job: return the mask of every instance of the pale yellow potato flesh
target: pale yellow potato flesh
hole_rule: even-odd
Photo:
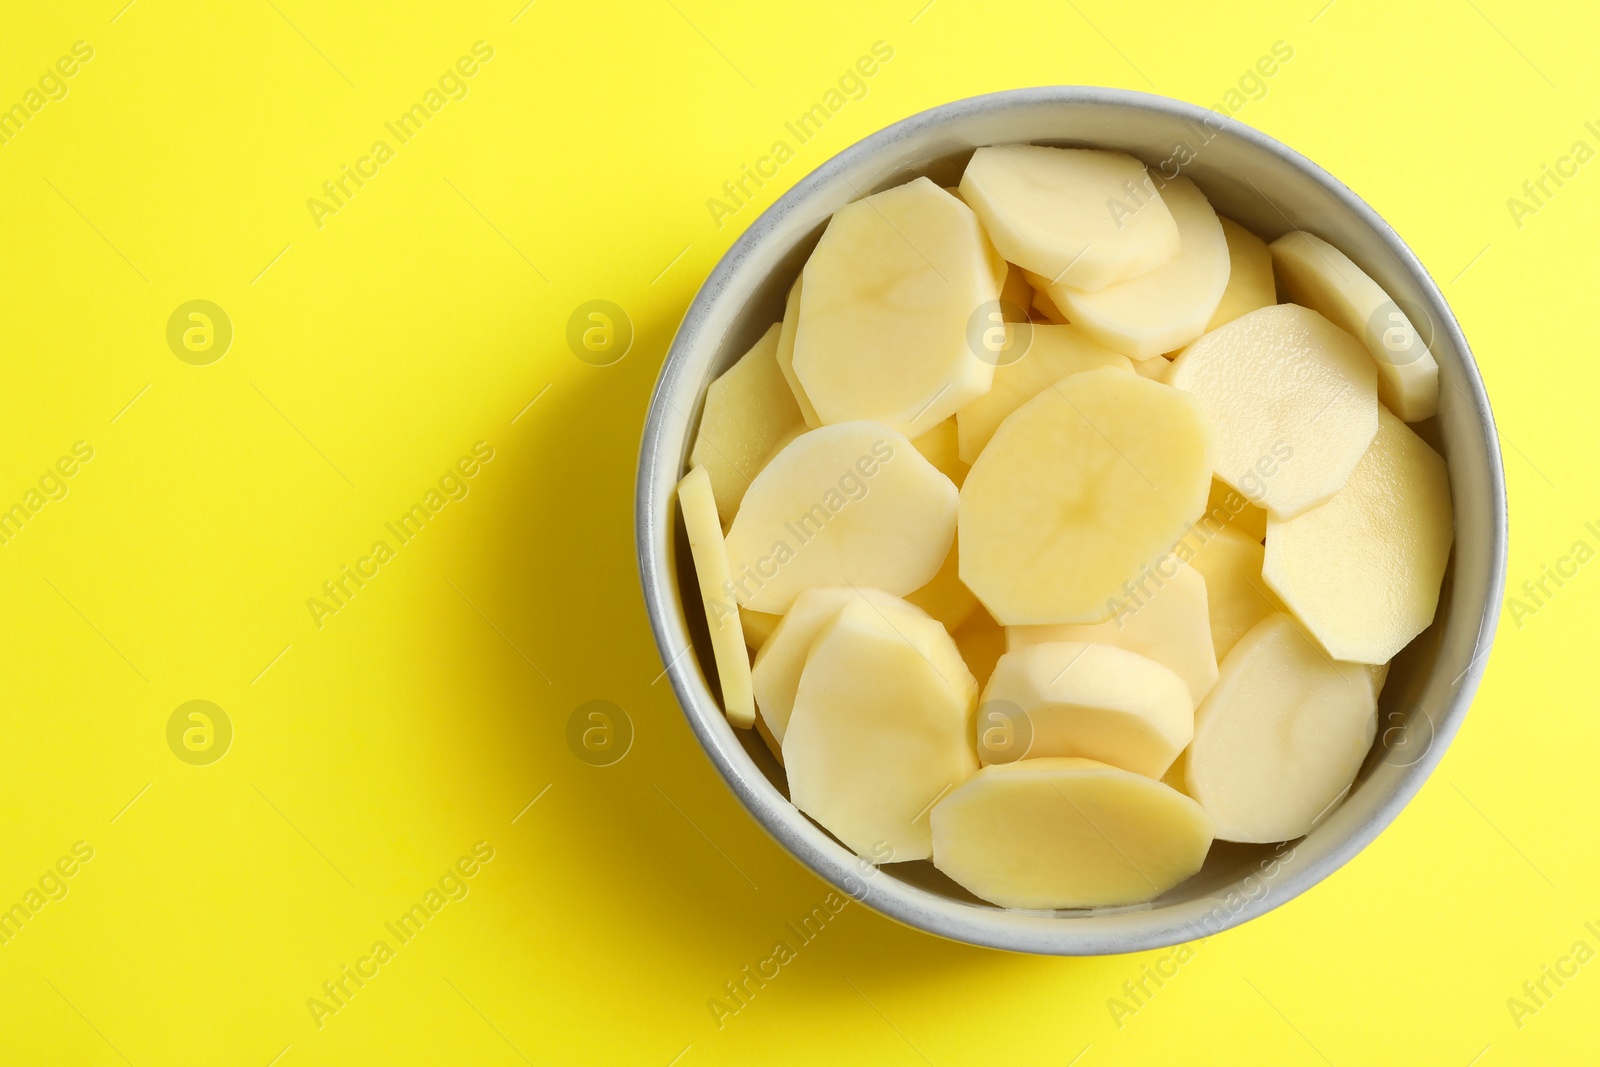
[[[1211,820],[1197,802],[1148,777],[1086,759],[1055,757],[986,766],[935,805],[932,813],[934,865],[978,897],[1003,907],[1042,910],[1132,905],[1155,898],[1200,870],[1213,839]]]
[[[1058,642],[1092,642],[1110,644],[1153,660],[1177,674],[1188,686],[1192,706],[1198,706],[1217,681],[1218,671],[1209,613],[1209,591],[1202,575],[1173,554],[1131,578],[1117,593],[1117,613],[1108,619],[1095,623],[1013,626],[1007,628],[1007,650],[1017,651],[1039,644]]]
[[[1195,396],[1216,429],[1215,475],[1277,518],[1291,518],[1328,500],[1343,486],[1377,431],[1376,371],[1359,342],[1313,310],[1285,303],[1255,310],[1208,334],[1185,349],[1172,366],[1166,383]]]
[[[1030,321],[1029,310],[1033,305],[1034,293],[1022,269],[1012,264],[1008,264],[1007,274],[1001,289],[1002,315],[1004,321],[1025,322]]]
[[[1068,323],[1068,319],[1051,300],[1047,292],[1042,289],[1035,288],[1033,293],[1032,306],[1033,310],[1049,324],[1064,325]]]
[[[976,354],[967,334],[971,317],[1000,298],[990,244],[971,210],[924,177],[845,206],[835,213],[806,266],[793,354],[793,371],[823,423],[869,420],[885,423],[913,438],[920,435],[990,388],[993,366]]]
[[[933,619],[900,617],[891,620],[869,603],[855,602],[847,605],[813,644],[802,674],[782,745],[792,802],[861,856],[877,856],[887,847],[895,862],[928,858],[933,853],[929,809],[935,801],[970,777],[978,769],[972,741],[973,713],[979,689],[947,631]]]
[[[1000,624],[1011,625],[1100,621],[1113,614],[1124,581],[1162,558],[1200,515],[1209,489],[1214,449],[1211,426],[1193,396],[1116,368],[1080,372],[1058,381],[1016,410],[1002,423],[970,471],[960,493],[961,578]]]
[[[1396,416],[1380,407],[1378,432],[1341,491],[1326,503],[1291,520],[1269,522],[1263,574],[1269,586],[1333,658],[1371,664],[1386,663],[1433,621],[1453,538],[1452,502],[1445,461]]]
[[[1249,502],[1240,492],[1221,480],[1214,477],[1205,512],[1220,524],[1230,524],[1259,542],[1265,540],[1268,518],[1267,511]]]
[[[959,410],[956,416],[959,458],[969,465],[975,461],[1004,419],[1028,400],[1058,380],[1083,371],[1109,367],[1132,370],[1128,358],[1097,343],[1075,327],[1063,325],[1033,324],[1016,328],[1011,360],[996,366],[991,389]]]
[[[1164,356],[1158,355],[1145,358],[1137,358],[1130,361],[1134,371],[1142,377],[1159,382],[1164,382],[1170,367],[1170,363]]]
[[[756,611],[748,609],[741,609],[740,615],[746,646],[752,652],[757,652],[769,638],[782,618],[781,615]]]
[[[1230,267],[1227,245],[1220,222],[1202,193],[1186,178],[1175,178],[1163,187],[1162,195],[1180,231],[1180,251],[1168,261],[1144,274],[1090,293],[1056,281],[1047,288],[1052,302],[1067,318],[1103,344],[1134,358],[1154,357],[1180,347],[1200,337],[1218,307],[1227,284]]]
[[[981,763],[1010,762],[1018,758],[1065,756],[1088,758],[1159,780],[1193,737],[1194,704],[1187,684],[1175,672],[1151,659],[1109,644],[1062,642],[1033,645],[1002,655],[981,695],[977,754]],[[988,745],[981,711],[993,703],[1012,708],[1025,720],[1026,750],[1007,743],[996,751]]]
[[[1384,405],[1406,422],[1418,422],[1437,413],[1439,386],[1437,361],[1411,321],[1378,284],[1333,245],[1307,232],[1294,230],[1273,242],[1270,248],[1278,279],[1291,301],[1314,309],[1363,342],[1376,366],[1378,395]]]
[[[1100,290],[1120,281],[1146,274],[1179,254],[1180,229],[1141,161],[1125,154],[1092,149],[1015,145],[978,148],[965,170],[960,187],[964,199],[978,215],[994,243],[1007,260],[1041,276],[1088,291]]]
[[[958,490],[899,433],[886,425],[864,421],[831,425],[802,434],[772,459],[754,479],[728,533],[727,546],[734,592],[739,604],[770,613],[785,613],[803,589],[821,585],[850,585],[878,588],[899,596],[926,585],[942,567],[955,533]]]
[[[754,725],[755,730],[781,767],[784,763],[781,744],[773,735],[758,707]]]
[[[963,624],[977,606],[977,598],[959,579],[959,536],[952,543],[950,551],[937,574],[924,586],[907,594],[904,599],[937,620],[953,633]]]
[[[745,647],[738,606],[730,591],[732,587],[728,557],[709,476],[703,467],[695,467],[679,482],[678,497],[691,555],[707,617],[713,655],[723,696],[724,711],[733,726],[747,728],[754,724],[754,709],[750,663]]]
[[[1006,650],[1006,632],[979,603],[962,625],[954,632],[953,636],[964,661],[980,685],[987,683],[999,658]]]
[[[1385,663],[1376,665],[1369,665],[1375,699],[1380,696],[1389,674],[1391,663]]]
[[[782,326],[774,324],[754,347],[708,386],[699,427],[690,456],[690,465],[703,467],[709,475],[720,518],[724,524],[732,519],[749,484],[778,445],[804,427],[802,415],[775,357]]]
[[[1194,740],[1185,754],[1185,792],[1196,799],[1213,819],[1218,840],[1261,843],[1292,840],[1309,832],[1346,793],[1372,744],[1376,731],[1376,706],[1370,674],[1360,665],[1333,661],[1284,614],[1275,613],[1262,620],[1238,642],[1223,663],[1220,682],[1196,711]]]
[[[952,416],[911,441],[912,445],[942,473],[959,488],[970,465],[961,456],[959,446],[959,433],[956,417]]]
[[[1212,640],[1219,663],[1243,635],[1269,614],[1284,609],[1263,578],[1264,547],[1259,541],[1232,527],[1223,527],[1202,542],[1189,560],[1189,565],[1205,579]]]
[[[784,317],[782,321],[775,359],[789,387],[806,427],[817,428],[823,424],[794,371],[793,360],[803,282],[803,273],[792,285],[787,297]]]
[[[1233,220],[1218,215],[1225,237],[1230,263],[1229,278],[1218,306],[1204,330],[1208,332],[1249,312],[1277,302],[1272,252],[1266,242]]]
[[[927,614],[902,599],[876,589],[844,586],[821,586],[803,591],[756,655],[752,670],[752,682],[755,702],[767,727],[777,741],[782,743],[807,657],[818,636],[835,620],[846,606],[859,601],[873,608],[890,620],[927,618]]]

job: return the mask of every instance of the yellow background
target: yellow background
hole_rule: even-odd
[[[10,506],[80,439],[95,454],[0,552],[4,750],[0,906],[20,899],[79,840],[95,854],[0,952],[0,1063],[617,1063],[1020,1062],[1525,1063],[1590,1061],[1600,1018],[1600,962],[1590,962],[1519,1028],[1505,1002],[1600,924],[1600,864],[1595,847],[1599,575],[1582,570],[1520,626],[1504,620],[1479,700],[1424,792],[1371,848],[1305,898],[1203,945],[1136,1015],[1115,1024],[1106,1002],[1163,955],[1077,960],[1026,958],[942,943],[851,906],[720,1030],[706,1004],[827,892],[744,816],[698,749],[663,681],[637,588],[630,522],[637,443],[651,386],[676,322],[721,251],[783,189],[857,138],[927,106],[993,89],[1049,83],[1114,84],[1213,105],[1280,39],[1295,55],[1237,115],[1329,167],[1392,222],[1438,279],[1473,344],[1501,425],[1512,507],[1511,585],[1539,576],[1597,521],[1592,323],[1600,164],[1590,164],[1518,228],[1505,202],[1600,120],[1593,11],[1475,0],[1420,6],[1365,0],[1234,5],[839,0],[791,10],[713,0],[414,2],[337,11],[305,0],[106,0],[92,4],[7,4],[0,39],[0,104],[15,102],[79,39],[95,54],[0,153],[0,505]],[[749,206],[717,228],[704,203],[880,39],[895,55]],[[305,605],[480,439],[496,458],[320,630]],[[495,850],[469,887],[319,1028],[307,1004],[479,840]],[[479,39],[494,58],[320,230],[306,205]],[[636,730],[626,758],[604,769],[580,763],[564,740],[572,709],[594,698],[619,704]],[[615,366],[580,363],[563,340],[572,309],[595,298],[625,307],[637,339]],[[191,698],[216,702],[234,725],[232,749],[209,767],[181,763],[165,740],[169,715]],[[191,367],[167,348],[167,317],[191,298],[221,305],[235,336],[220,362]]]

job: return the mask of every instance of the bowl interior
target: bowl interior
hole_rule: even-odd
[[[1217,115],[1166,99],[1111,90],[1060,88],[1013,91],[962,101],[913,117],[854,146],[807,177],[757,220],[708,279],[683,322],[663,369],[645,436],[639,490],[639,551],[652,622],[685,713],[718,769],[755,816],[783,845],[841,890],[908,924],[967,942],[1025,951],[1078,954],[1138,950],[1206,936],[1265,912],[1331,873],[1380,832],[1418,788],[1461,723],[1493,635],[1504,570],[1505,502],[1497,440],[1476,367],[1444,299],[1414,256],[1372,210],[1323,171],[1270,138]],[[782,317],[786,294],[835,209],[862,196],[925,175],[941,185],[955,185],[976,145],[1016,143],[1114,148],[1194,180],[1216,209],[1269,241],[1297,227],[1332,242],[1379,282],[1419,328],[1441,366],[1440,414],[1416,428],[1448,459],[1457,536],[1435,624],[1397,658],[1380,701],[1379,736],[1349,795],[1301,841],[1279,846],[1215,845],[1201,873],[1147,905],[1079,912],[1024,913],[996,908],[972,897],[925,861],[872,868],[787,803],[783,772],[756,734],[729,728],[718,707],[714,662],[672,489],[683,472],[706,386]]]

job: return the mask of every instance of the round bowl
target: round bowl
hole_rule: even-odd
[[[688,722],[718,772],[752,816],[789,852],[841,892],[908,926],[960,942],[1030,953],[1088,955],[1146,950],[1206,937],[1264,914],[1330,875],[1376,837],[1419,790],[1461,724],[1479,681],[1496,627],[1506,564],[1507,512],[1498,440],[1482,381],[1454,316],[1417,257],[1375,211],[1331,175],[1278,141],[1211,111],[1158,96],[1104,88],[1046,87],[1000,92],[943,105],[894,124],[839,153],[782,195],[732,246],[698,291],[677,332],[658,379],[644,432],[636,493],[636,538],[645,602],[662,658]],[[1008,911],[979,901],[924,861],[875,867],[853,853],[789,803],[782,771],[754,731],[734,731],[720,711],[704,615],[674,501],[707,385],[782,317],[786,293],[835,210],[865,195],[925,175],[942,185],[955,185],[975,146],[1026,142],[1117,149],[1192,178],[1218,210],[1269,240],[1301,227],[1333,243],[1376,280],[1427,336],[1441,372],[1439,416],[1417,429],[1447,457],[1457,533],[1435,623],[1397,658],[1380,702],[1378,739],[1347,798],[1301,840],[1273,847],[1215,843],[1202,872],[1152,902],[1131,907],[1053,912]]]

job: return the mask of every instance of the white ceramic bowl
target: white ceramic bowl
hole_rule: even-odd
[[[636,538],[645,601],[663,660],[686,717],[716,769],[749,812],[788,851],[840,891],[909,926],[963,942],[1017,951],[1074,955],[1119,953],[1171,945],[1216,933],[1265,913],[1327,877],[1377,836],[1419,789],[1462,723],[1487,659],[1504,584],[1507,518],[1501,459],[1490,408],[1468,346],[1440,291],[1409,248],[1375,212],[1341,183],[1287,146],[1221,115],[1166,98],[1104,88],[1048,87],[994,93],[933,108],[869,136],[825,163],[786,193],[736,241],[697,293],[665,358],[644,431],[636,494]],[[1023,142],[1101,147],[1129,152],[1154,166],[1176,159],[1217,209],[1269,240],[1298,227],[1331,241],[1379,282],[1419,326],[1440,365],[1441,393],[1436,439],[1448,461],[1455,513],[1456,541],[1436,622],[1397,659],[1382,697],[1378,741],[1346,800],[1301,841],[1279,847],[1215,843],[1201,873],[1150,903],[1122,908],[1053,912],[1008,911],[980,902],[924,861],[872,868],[789,803],[781,770],[754,732],[732,730],[719,708],[704,617],[674,499],[707,385],[782,317],[785,295],[834,210],[862,196],[925,174],[942,185],[955,185],[975,146]]]

